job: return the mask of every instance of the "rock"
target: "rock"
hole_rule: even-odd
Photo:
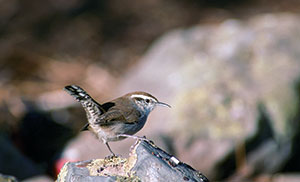
[[[13,176],[6,175],[0,174],[0,181],[3,182],[18,182],[18,180]]]
[[[300,175],[298,174],[294,174],[290,173],[292,174],[277,174],[272,177],[272,182],[286,182],[284,181],[292,182],[296,182],[300,181]]]
[[[139,141],[134,145],[132,146],[130,156],[129,158],[115,157],[110,157],[103,159],[99,159],[77,162],[70,162],[65,164],[58,177],[57,182],[74,181],[88,181],[92,182],[117,181],[140,181],[145,182],[166,181],[164,182],[173,181],[191,181],[208,182],[208,179],[203,175],[186,164],[181,162],[173,156],[168,154],[156,146],[152,143],[144,141]]]
[[[299,131],[298,119],[299,115],[299,91],[300,65],[299,59],[300,47],[300,21],[297,15],[284,13],[260,15],[243,22],[238,20],[227,20],[220,24],[198,26],[187,29],[181,29],[168,33],[154,43],[147,53],[136,67],[132,68],[124,78],[120,91],[122,93],[137,90],[142,90],[152,93],[160,100],[169,103],[172,107],[172,111],[166,110],[154,111],[141,133],[152,139],[158,136],[168,136],[174,143],[165,142],[165,149],[170,144],[178,156],[206,174],[212,179],[222,179],[231,175],[235,170],[243,165],[247,158],[249,163],[254,168],[259,165],[260,169],[259,173],[269,172],[274,173],[281,170],[294,152],[296,142],[292,142]],[[276,163],[272,160],[274,156],[278,156]],[[263,161],[267,162],[262,165],[256,161]],[[254,158],[256,150],[260,154]],[[252,157],[248,158],[250,152]],[[263,149],[270,146],[270,149]]]

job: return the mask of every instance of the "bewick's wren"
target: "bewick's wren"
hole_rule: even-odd
[[[71,95],[79,102],[80,102],[85,110],[87,115],[88,123],[85,125],[84,130],[87,129],[93,132],[97,137],[97,138],[102,140],[106,145],[113,156],[115,156],[110,147],[108,142],[113,141],[118,141],[123,139],[127,137],[131,137],[139,139],[143,138],[133,135],[140,130],[144,125],[150,112],[158,105],[170,107],[168,104],[160,102],[153,96],[145,92],[135,92],[129,93],[121,97],[115,99],[102,105],[98,103],[81,88],[75,85],[71,85],[63,88]]]

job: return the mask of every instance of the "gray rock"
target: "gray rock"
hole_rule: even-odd
[[[0,174],[0,182],[18,182],[18,180],[13,176],[6,175]]]
[[[206,174],[212,179],[220,179],[228,176],[234,172],[235,168],[242,166],[249,152],[264,151],[259,155],[260,159],[254,157],[248,158],[257,161],[263,158],[267,162],[263,165],[250,161],[254,166],[259,165],[261,173],[266,172],[273,173],[281,169],[290,156],[293,137],[298,133],[298,125],[295,119],[299,116],[299,94],[296,90],[300,73],[300,22],[298,16],[291,14],[267,14],[254,17],[246,21],[228,20],[216,25],[198,26],[188,29],[181,29],[168,33],[154,43],[148,52],[136,67],[129,71],[123,82],[121,89],[122,93],[135,90],[144,90],[154,94],[159,99],[172,105],[172,111],[158,111],[151,116],[146,126],[145,132],[150,139],[162,135],[166,135],[172,138],[175,144],[173,147],[178,156]],[[264,145],[264,143],[271,140],[275,145]],[[279,156],[277,162],[273,163],[272,157]],[[226,156],[235,155],[236,152],[238,157],[225,158]],[[264,127],[269,128],[266,134]],[[271,146],[271,149],[261,149]],[[281,150],[275,150],[275,146]]]
[[[139,141],[134,145],[132,146],[130,156],[128,159],[119,157],[113,157],[102,159],[97,159],[86,161],[76,162],[72,162],[65,164],[58,177],[57,182],[78,181],[91,182],[128,181],[137,181],[147,182],[166,181],[164,182],[173,181],[191,181],[208,182],[208,179],[203,175],[186,164],[181,162],[173,156],[168,154],[153,144],[145,141]]]

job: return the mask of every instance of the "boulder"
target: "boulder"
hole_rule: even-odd
[[[246,176],[250,176],[257,173],[273,173],[282,170],[292,155],[298,153],[292,150],[299,150],[294,141],[299,132],[299,110],[300,44],[300,22],[299,16],[287,13],[280,14],[267,14],[255,16],[245,21],[233,19],[227,20],[219,24],[194,26],[188,29],[180,29],[167,33],[154,43],[137,66],[133,67],[124,78],[120,89],[121,93],[137,90],[142,90],[152,93],[160,100],[168,103],[172,106],[172,110],[156,109],[150,117],[142,133],[155,141],[163,141],[162,145],[164,149],[176,154],[197,169],[203,171],[212,180],[226,178],[239,169],[251,164]],[[278,160],[273,160],[276,155]],[[254,169],[259,166],[259,171]]]
[[[64,165],[58,177],[57,182],[65,182],[69,181],[88,182],[129,181],[137,182],[140,181],[145,182],[166,181],[164,182],[173,181],[191,181],[208,182],[208,179],[203,175],[188,165],[180,161],[176,158],[168,154],[156,146],[152,142],[144,141],[139,141],[134,145],[132,146],[130,156],[129,158],[123,158],[118,156],[108,157],[104,159],[95,159],[86,161],[74,162],[69,162]]]

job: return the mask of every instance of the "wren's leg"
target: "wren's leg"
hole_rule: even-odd
[[[133,138],[138,140],[142,140],[152,143],[151,141],[144,137],[141,137],[133,135],[121,134],[119,134],[118,137],[124,137]]]
[[[115,154],[111,149],[108,143],[109,142],[105,142],[105,143],[112,155],[113,156],[117,156]]]

